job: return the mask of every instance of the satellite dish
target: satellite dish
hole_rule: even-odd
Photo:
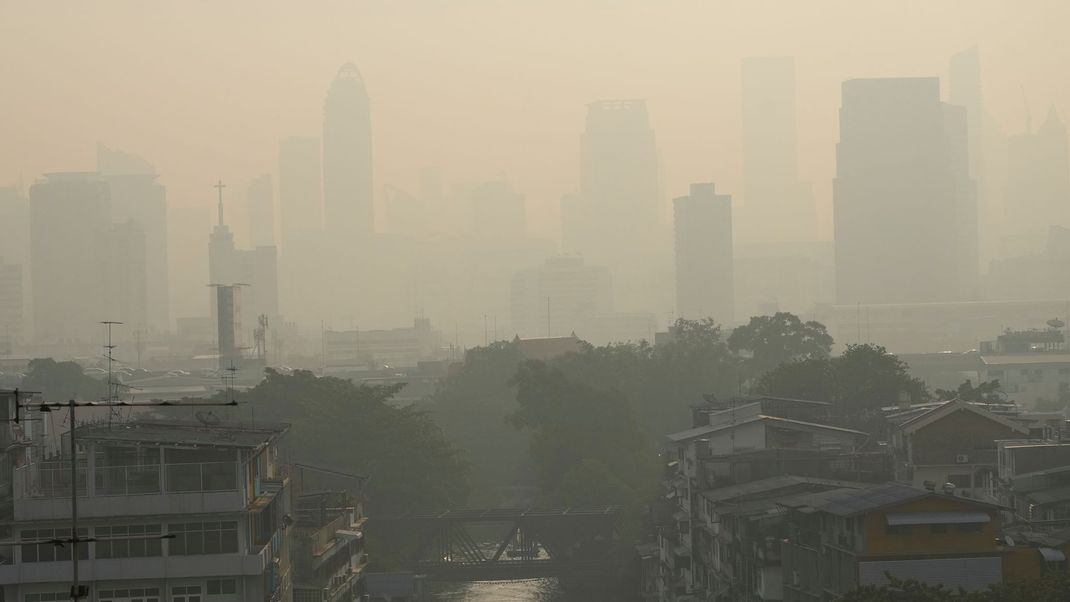
[[[1057,329],[1063,328],[1066,324],[1058,318],[1053,318],[1055,319],[1048,320],[1046,323],[1050,328]]]
[[[210,411],[199,411],[195,413],[195,417],[204,427],[217,425],[221,422],[220,418],[215,415]]]

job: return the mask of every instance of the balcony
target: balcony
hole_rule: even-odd
[[[157,514],[176,514],[239,511],[244,508],[244,495],[240,489],[238,464],[232,462],[210,462],[212,463],[158,464],[135,466],[77,466],[73,479],[79,500],[79,513],[85,517]],[[52,462],[22,466],[15,471],[15,516],[17,520],[44,520],[69,516],[72,476],[69,464]]]

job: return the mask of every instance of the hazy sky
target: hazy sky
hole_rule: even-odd
[[[976,43],[981,51],[986,102],[1007,132],[1024,128],[1023,88],[1037,123],[1051,100],[1065,112],[1070,106],[1070,50],[1065,41],[1070,5],[1066,0],[780,0],[652,0],[642,1],[528,0],[380,0],[324,2],[109,1],[79,2],[0,0],[0,186],[22,178],[27,187],[42,171],[93,169],[95,142],[141,154],[156,165],[174,206],[211,203],[218,176],[242,194],[251,176],[276,171],[278,140],[286,135],[320,135],[323,95],[340,64],[351,60],[361,69],[371,94],[377,197],[387,182],[414,190],[419,167],[440,166],[446,182],[507,178],[528,197],[529,224],[556,237],[559,196],[578,187],[579,138],[587,102],[602,98],[647,98],[665,168],[664,201],[686,192],[688,182],[714,180],[723,192],[740,194],[739,58],[754,55],[795,55],[799,88],[801,170],[814,184],[821,204],[829,204],[840,81],[851,76],[945,75],[948,55]]]

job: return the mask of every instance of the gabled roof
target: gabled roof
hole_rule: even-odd
[[[762,422],[779,427],[798,430],[824,430],[859,436],[869,436],[868,433],[851,429],[772,416],[762,415],[757,415],[746,418],[734,423],[695,427],[667,435],[669,441],[675,443],[711,434],[740,426],[757,422]]]
[[[783,489],[800,485],[815,485],[826,486],[830,488],[857,487],[862,485],[853,482],[802,476],[788,475],[781,475],[730,486],[707,490],[701,493],[702,497],[713,502],[727,502],[731,500],[746,497],[751,497],[763,494],[770,494]]]
[[[1005,417],[996,414],[970,403],[955,399],[946,402],[906,421],[899,425],[900,429],[909,434],[913,433],[960,410],[967,411],[1002,425],[1009,429],[1025,435],[1029,434],[1028,427]]]
[[[804,505],[815,511],[824,512],[838,516],[847,517],[866,513],[928,497],[953,497],[898,483],[886,483],[857,490],[839,490],[835,493],[815,496]],[[953,496],[954,499],[969,505],[995,509],[1000,507],[974,499]]]

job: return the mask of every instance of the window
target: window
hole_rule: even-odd
[[[234,579],[217,579],[215,580],[208,580],[206,586],[206,591],[207,595],[221,595],[236,594],[236,584]]]
[[[176,536],[170,540],[168,548],[170,555],[190,555],[232,553],[238,552],[237,537],[237,523],[233,521],[214,522],[180,523],[168,525],[168,533]]]
[[[910,535],[912,530],[910,525],[886,525],[886,534],[894,536]]]
[[[965,534],[978,534],[983,532],[983,523],[966,523],[956,525],[957,532]]]
[[[160,602],[160,592],[159,588],[132,588],[130,589],[98,590],[97,595],[97,602]]]
[[[70,594],[69,590],[64,592],[52,592],[28,593],[24,595],[24,602],[57,602],[70,600]]]
[[[161,525],[140,525],[96,527],[96,558],[100,559],[119,558],[153,557],[162,556],[162,544],[159,538],[161,534]]]
[[[21,556],[22,562],[37,562],[70,561],[72,544],[65,541],[70,539],[70,528],[51,529],[21,530],[19,536],[22,542],[21,549]],[[79,551],[78,557],[83,560],[88,559],[88,543],[80,543],[78,547]],[[88,537],[88,529],[78,529],[79,537]],[[64,540],[61,545],[50,540]],[[68,591],[66,598],[70,597]]]
[[[201,586],[177,586],[172,588],[171,602],[201,602]]]

